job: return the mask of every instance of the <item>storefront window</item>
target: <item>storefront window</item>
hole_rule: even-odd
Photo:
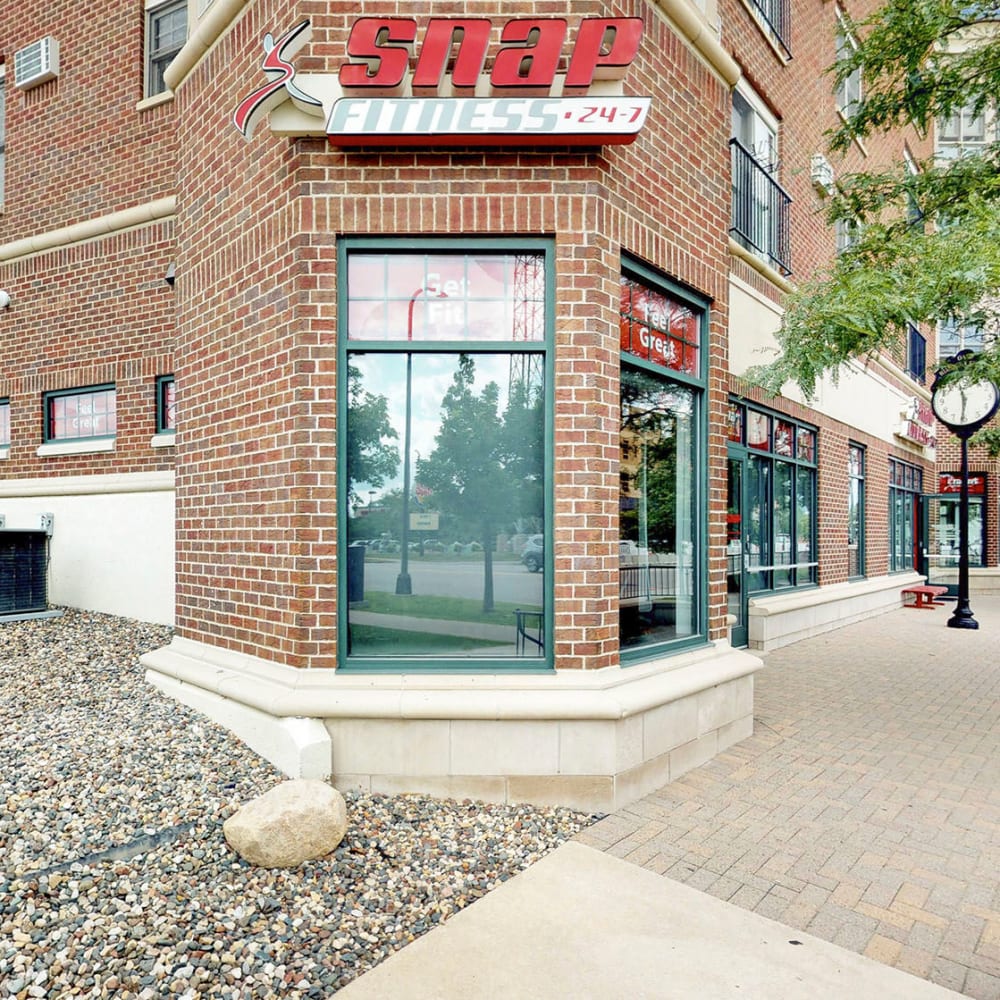
[[[343,250],[342,275],[346,320],[341,387],[344,434],[342,473],[347,520],[341,593],[346,609],[344,666],[404,669],[543,667],[549,662],[551,621],[545,537],[547,423],[547,292],[545,251],[455,253],[453,242],[446,252],[399,253],[348,246]]]
[[[701,489],[700,426],[701,380],[675,378],[673,372],[700,376],[700,340],[704,311],[684,305],[665,289],[658,289],[633,276],[622,277],[621,345],[623,352],[621,375],[619,605],[620,643],[624,656],[631,650],[647,656],[651,648],[704,634],[703,537]],[[639,321],[647,304],[655,303],[656,332],[644,329]],[[667,337],[667,330],[683,330],[675,339]]]
[[[813,585],[817,578],[817,551],[816,430],[733,401],[730,406],[744,412],[741,422],[747,427],[746,451],[735,448],[739,441],[732,441],[731,461],[746,462],[745,519],[746,581],[749,592]]]
[[[848,449],[848,577],[855,578],[863,576],[865,572],[864,531],[865,488],[865,451],[863,447],[851,444]]]
[[[890,544],[889,559],[890,572],[912,571],[917,565],[916,551],[918,499],[922,491],[922,469],[896,459],[889,458],[890,485],[889,490],[889,540]]]

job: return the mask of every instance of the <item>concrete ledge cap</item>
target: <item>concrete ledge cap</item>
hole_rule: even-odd
[[[565,719],[618,720],[752,674],[764,664],[756,655],[721,644],[635,666],[594,671],[558,671],[552,674],[347,674],[325,669],[298,669],[176,636],[169,645],[140,658],[147,670],[208,691],[278,717],[452,719]]]
[[[754,616],[768,616],[854,598],[881,592],[898,594],[901,589],[923,580],[923,576],[915,573],[880,577],[854,582],[846,582],[783,594],[752,598],[749,602],[749,615]]]

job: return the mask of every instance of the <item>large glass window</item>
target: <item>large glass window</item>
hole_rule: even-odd
[[[848,578],[855,578],[863,576],[865,572],[865,538],[864,533],[865,511],[865,450],[861,445],[849,444],[848,451]]]
[[[168,89],[164,78],[164,71],[184,45],[187,37],[187,0],[173,0],[173,2],[162,3],[148,9],[146,17],[146,79],[145,96],[150,97],[164,92]]]
[[[644,273],[622,277],[621,333],[620,526],[620,643],[624,654],[631,649],[648,656],[651,647],[704,635],[703,524],[700,490],[702,464],[700,442],[703,356],[700,352],[705,308],[683,300],[671,290],[655,284],[655,275]]]
[[[342,471],[347,532],[341,594],[346,604],[345,666],[420,669],[447,667],[545,666],[549,659],[551,624],[545,476],[549,417],[547,244],[516,251],[433,249],[422,252],[389,252],[366,242],[343,247],[341,260],[342,296]]]
[[[890,457],[889,462],[889,572],[901,572],[915,569],[917,565],[916,541],[917,533],[918,499],[922,491],[922,472],[920,468]]]
[[[735,401],[730,404],[728,421],[729,439],[736,455],[746,449],[746,513],[747,584],[750,591],[779,589],[814,584],[817,578],[817,494],[816,485],[817,439],[815,429],[780,415],[768,413]]]
[[[48,393],[45,397],[45,441],[50,442],[113,437],[116,433],[116,392],[114,386],[101,386],[90,388]]]

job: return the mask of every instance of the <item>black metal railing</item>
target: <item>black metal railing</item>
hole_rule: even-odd
[[[748,0],[751,7],[769,30],[774,41],[783,51],[788,59],[792,58],[789,46],[791,23],[791,5],[790,0]]]
[[[790,274],[790,230],[789,226],[791,198],[753,154],[734,138],[730,140],[733,188],[731,233],[738,242],[784,274]]]

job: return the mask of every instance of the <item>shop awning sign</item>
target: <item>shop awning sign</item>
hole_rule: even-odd
[[[332,144],[343,147],[398,146],[599,145],[632,143],[645,122],[652,99],[623,94],[623,78],[638,51],[643,25],[638,17],[581,19],[566,55],[565,72],[558,72],[570,26],[565,18],[516,18],[501,26],[498,45],[491,45],[494,23],[484,18],[430,18],[417,47],[417,19],[363,17],[354,22],[347,44],[347,57],[336,74],[298,74],[291,59],[311,37],[311,23],[307,19],[277,39],[267,33],[263,43],[265,55],[261,67],[269,81],[240,102],[233,115],[234,125],[248,141],[265,114],[270,113],[270,131],[287,136],[326,135]]]

